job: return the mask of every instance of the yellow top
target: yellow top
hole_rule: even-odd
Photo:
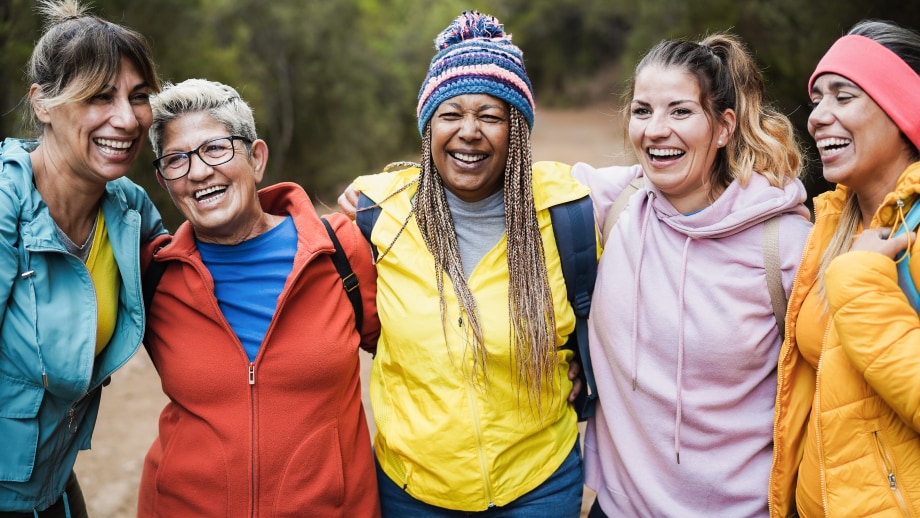
[[[96,356],[104,349],[113,335],[116,323],[120,282],[119,271],[108,235],[107,228],[101,208],[98,213],[96,230],[89,255],[86,262],[86,266],[92,278],[96,294],[97,313]]]

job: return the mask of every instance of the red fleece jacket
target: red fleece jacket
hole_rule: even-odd
[[[244,349],[221,312],[213,292],[213,282],[197,250],[192,227],[186,221],[172,237],[164,236],[150,245],[146,257],[155,249],[155,261],[169,261],[149,311],[147,342],[169,401],[159,419],[159,434],[146,455],[139,494],[138,517],[247,516],[255,518],[289,516],[372,517],[380,515],[370,439],[361,400],[358,347],[373,351],[380,328],[375,305],[376,274],[367,244],[357,228],[341,214],[329,218],[359,280],[364,312],[362,335],[357,334],[353,309],[330,257],[334,248],[305,191],[295,184],[277,184],[258,193],[265,212],[293,216],[298,236],[296,258],[256,361],[250,363]]]

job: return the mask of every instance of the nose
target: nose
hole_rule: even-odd
[[[477,119],[474,115],[466,115],[460,120],[459,137],[465,140],[472,140],[477,139],[480,135],[479,121]]]
[[[189,179],[198,180],[208,177],[213,172],[213,168],[204,162],[201,158],[199,154],[196,152],[189,155],[189,172],[187,176]]]
[[[670,127],[668,118],[666,113],[653,113],[648,121],[645,132],[647,137],[655,139],[656,138],[662,138],[667,137],[670,133]]]
[[[830,101],[825,97],[813,104],[813,108],[808,117],[807,125],[810,133],[814,134],[814,129],[818,127],[831,124],[833,120],[833,112],[830,105]]]
[[[132,104],[128,98],[119,98],[112,103],[111,122],[114,127],[132,131],[136,130],[141,124],[141,116],[137,110],[145,109],[149,111],[151,106],[147,105],[140,106]]]

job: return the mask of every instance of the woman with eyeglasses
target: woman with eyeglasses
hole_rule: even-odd
[[[301,186],[286,182],[258,190],[269,156],[266,142],[258,138],[251,108],[232,87],[211,81],[192,79],[165,87],[152,101],[154,119],[150,132],[157,178],[186,219],[173,236],[163,236],[149,246],[154,258],[147,270],[165,266],[150,305],[146,342],[169,402],[161,413],[159,432],[145,459],[140,486],[138,516],[376,516],[380,515],[370,437],[361,400],[358,347],[373,352],[380,327],[376,311],[376,274],[368,247],[358,229],[343,214],[326,217],[340,242],[336,245]],[[358,282],[357,290],[347,292],[335,263],[335,249],[343,251]]]
[[[139,33],[89,14],[75,0],[39,1],[39,10],[48,20],[47,29],[38,41],[29,62],[27,115],[38,140],[5,139],[0,148],[0,387],[0,517],[87,517],[85,501],[73,470],[78,451],[89,448],[100,402],[101,387],[139,349],[145,325],[140,283],[139,246],[164,231],[158,212],[142,189],[125,177],[138,156],[152,119],[149,97],[160,85],[147,43]]]

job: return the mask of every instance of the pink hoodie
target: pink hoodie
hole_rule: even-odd
[[[609,236],[600,263],[589,323],[592,356],[600,403],[596,417],[588,423],[585,450],[586,484],[597,492],[600,505],[609,516],[767,516],[767,482],[771,463],[777,357],[781,343],[768,292],[763,253],[763,222],[780,213],[779,257],[787,297],[811,226],[804,203],[806,192],[800,181],[791,182],[783,189],[772,187],[764,176],[753,173],[746,187],[735,180],[713,205],[691,215],[681,215],[650,182],[633,195]],[[591,189],[599,226],[613,201],[631,180],[644,174],[640,166],[595,169],[585,164],[576,164],[572,175]]]

